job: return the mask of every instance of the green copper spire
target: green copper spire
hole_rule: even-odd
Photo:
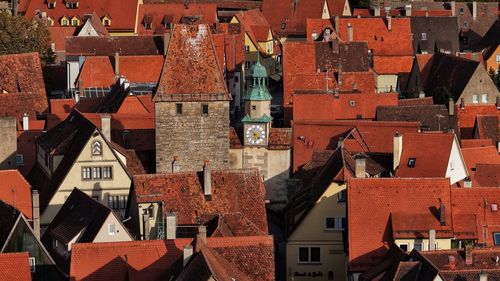
[[[252,81],[252,85],[248,88],[244,98],[245,100],[256,101],[271,100],[272,96],[267,88],[267,71],[265,67],[258,61],[251,67]]]

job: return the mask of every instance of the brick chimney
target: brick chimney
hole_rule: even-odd
[[[177,218],[176,214],[171,212],[166,215],[166,238],[167,240],[171,240],[176,239]]]
[[[109,114],[101,114],[101,131],[104,138],[109,142],[111,141],[111,115]]]
[[[353,41],[353,28],[351,23],[347,23],[347,29],[348,37],[348,41],[351,42]]]
[[[205,163],[203,169],[203,187],[204,195],[207,196],[211,196],[212,192],[211,179],[211,170],[210,166],[209,161],[205,161]]]
[[[183,267],[187,267],[186,266],[193,254],[193,246],[189,244],[187,245],[185,245],[183,251]]]
[[[454,270],[456,266],[456,260],[455,256],[449,255],[448,258],[448,267],[450,270]]]
[[[365,178],[366,176],[366,156],[362,153],[360,153],[355,155],[355,177],[358,178]]]
[[[403,136],[397,132],[396,132],[393,139],[393,170],[396,170],[400,163],[400,161],[402,150],[403,140]]]
[[[39,199],[39,194],[37,190],[33,190],[32,193],[32,202],[33,228],[36,239],[40,239],[40,218]]]
[[[473,246],[469,244],[465,246],[465,264],[469,266],[470,266],[474,264],[473,259]]]

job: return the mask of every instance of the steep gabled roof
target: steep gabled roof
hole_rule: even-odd
[[[29,262],[29,256],[27,252],[21,253],[0,253],[0,276],[6,280],[15,281],[28,281],[32,280]]]
[[[443,105],[429,105],[398,106],[377,106],[376,119],[380,121],[417,121],[421,123],[422,129],[427,129],[433,131],[437,131],[449,129],[457,129],[457,119],[456,115],[449,115],[448,109]]]
[[[108,31],[95,11],[89,15],[85,15],[83,18],[85,21],[86,24],[88,22],[94,29],[98,35],[99,36],[109,36],[109,32]]]
[[[413,12],[410,19],[411,23],[411,29],[413,36],[413,47],[414,53],[421,53],[425,52],[431,54],[442,49],[449,51],[454,54],[460,50],[457,18],[448,16],[444,17],[423,17],[413,16]],[[421,34],[425,34],[425,37]]]
[[[0,173],[0,200],[15,207],[15,208],[23,213],[28,219],[32,217],[32,207],[31,188],[29,184],[24,177],[20,174],[18,170],[2,170]]]
[[[445,87],[450,93],[455,101],[457,101],[476,70],[480,66],[480,62],[442,53],[435,53],[433,56],[428,74],[424,79],[424,85],[426,92],[431,93],[438,87]]]
[[[201,101],[220,100],[227,101],[231,99],[228,93],[216,55],[209,28],[207,25],[188,25],[180,24],[174,26],[168,52],[155,96],[153,101]]]
[[[231,213],[239,213],[254,225],[246,230],[251,233],[257,231],[257,234],[267,233],[267,228],[265,206],[265,192],[263,183],[259,173],[255,168],[246,170],[215,170],[211,172],[212,193],[209,199],[203,193],[203,182],[201,174],[193,172],[146,175],[138,175],[133,177],[133,186],[138,203],[159,202],[164,202],[163,208],[165,213],[172,211],[177,213],[177,220],[179,225],[190,225],[203,223],[217,215],[223,215]]]
[[[487,178],[495,178],[497,173],[493,171],[494,167],[498,168],[500,164],[500,156],[496,147],[492,145],[491,140],[489,146],[480,147],[462,148],[461,151],[471,179],[474,187],[478,186],[493,187],[497,185],[489,185],[494,183],[494,179],[492,182]],[[491,171],[491,175],[486,174]]]
[[[500,34],[500,20],[497,19],[495,23],[491,26],[487,33],[484,36],[479,43],[475,48],[476,50],[481,51],[482,51],[484,60],[487,60],[493,55],[500,44],[500,36],[497,35]]]
[[[478,115],[476,121],[475,126],[475,130],[477,133],[476,138],[486,139],[492,139],[495,143],[500,141],[500,114],[496,115]]]
[[[363,271],[379,262],[392,244],[393,238],[393,231],[394,215],[403,214],[415,218],[425,218],[419,226],[424,231],[428,231],[432,228],[436,229],[438,234],[450,238],[454,236],[448,232],[451,221],[451,209],[446,207],[450,205],[450,184],[447,178],[436,178],[404,179],[399,178],[359,179],[352,178],[348,181],[347,186],[349,202],[348,206],[349,264],[350,269],[355,272]],[[441,203],[445,205],[445,214],[446,225],[441,227],[438,215]]]
[[[446,133],[412,133],[403,135],[402,153],[401,154],[400,163],[395,175],[398,177],[411,177],[415,178],[436,177],[445,177],[453,145],[455,138],[454,134]],[[409,164],[410,159],[414,159],[413,166]]]
[[[46,94],[45,86],[42,74],[41,62],[38,53],[26,53],[24,54],[18,54],[0,55],[0,115],[14,116],[20,118],[25,113],[33,116],[36,114],[48,112],[48,100]]]

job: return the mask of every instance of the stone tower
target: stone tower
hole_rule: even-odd
[[[212,169],[222,169],[229,168],[229,102],[231,98],[226,87],[215,53],[214,46],[208,25],[176,25],[172,31],[172,35],[157,91],[153,99],[155,103],[156,151],[156,172],[197,171],[202,171],[205,161],[210,161]]]
[[[255,146],[267,147],[268,143],[269,131],[272,119],[270,116],[270,104],[272,98],[267,88],[267,70],[258,60],[251,70],[251,85],[248,89],[244,97],[245,103],[245,112],[246,114],[242,120],[244,129],[244,145],[248,147]]]

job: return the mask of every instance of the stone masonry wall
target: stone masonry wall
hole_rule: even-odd
[[[209,160],[212,169],[225,169],[229,168],[229,101],[213,101],[211,102],[156,102],[155,107],[156,147],[156,172],[172,172],[172,162],[177,155],[180,166],[180,171],[202,171],[205,160]],[[202,104],[206,104],[209,106],[208,115],[204,116],[202,113]],[[176,115],[176,103],[182,103],[182,114]]]

